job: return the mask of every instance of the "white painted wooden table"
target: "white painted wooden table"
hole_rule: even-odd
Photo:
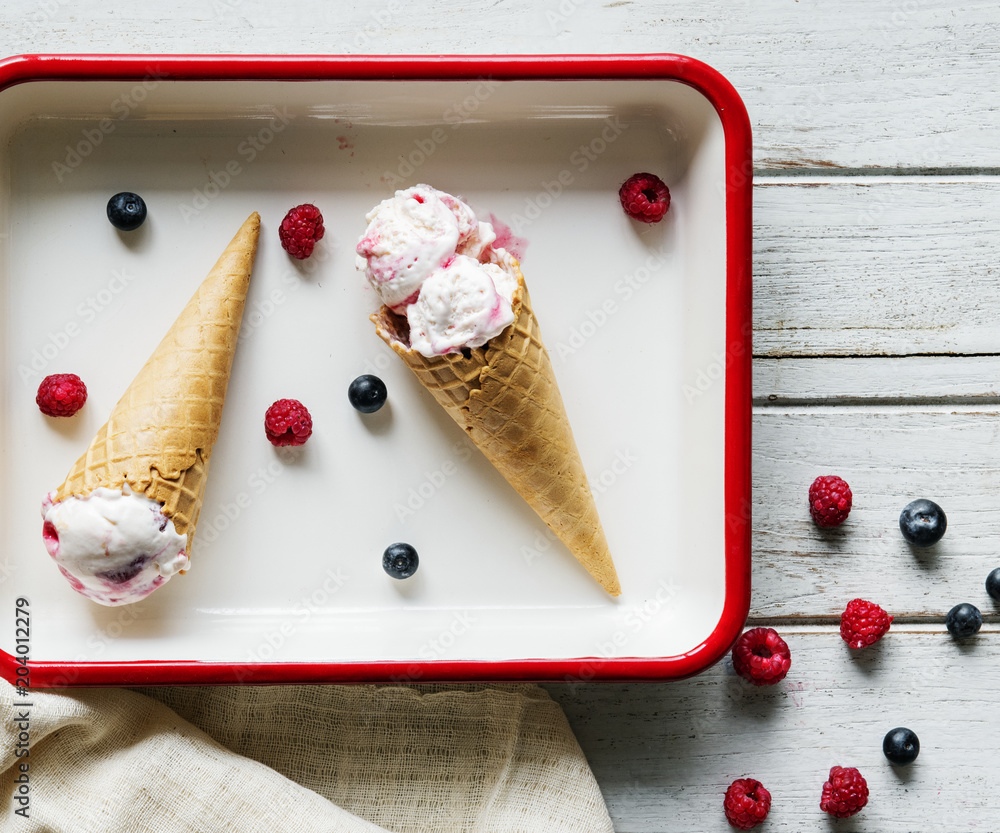
[[[1000,296],[1000,8],[996,3],[935,0],[670,0],[598,3],[591,0],[432,0],[410,6],[399,0],[375,0],[370,4],[305,0],[282,6],[266,0],[174,0],[120,5],[89,0],[5,0],[0,10],[0,52],[459,53],[679,52],[705,60],[726,75],[743,95],[753,123],[755,168],[754,591],[751,623],[776,626],[791,646],[794,667],[783,685],[759,691],[741,683],[726,661],[697,678],[675,684],[548,686],[570,716],[621,832],[729,830],[720,808],[724,789],[735,777],[756,776],[771,790],[775,803],[764,830],[1000,831],[999,609],[983,592],[985,576],[1000,563]],[[858,595],[880,599],[897,617],[890,635],[868,652],[852,658],[836,631],[845,602]],[[822,781],[832,764],[857,765],[870,781],[872,802],[854,821],[830,823],[817,808]],[[804,510],[807,485],[820,473],[838,473],[852,484],[857,503],[846,528],[821,536]],[[915,558],[895,529],[898,511],[918,495],[937,499],[949,513],[949,533],[933,553]],[[896,724],[917,730],[923,747],[916,765],[897,772],[881,758],[881,737]],[[987,615],[978,638],[958,645],[944,632],[944,612],[959,601],[972,601]]]

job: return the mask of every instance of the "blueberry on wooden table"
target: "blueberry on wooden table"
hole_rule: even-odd
[[[938,542],[943,536],[947,528],[947,520],[944,510],[935,502],[925,499],[919,499],[911,502],[902,510],[899,520],[900,529],[905,540],[912,545],[919,547],[928,547]]]
[[[983,621],[981,611],[972,604],[962,603],[953,607],[946,616],[946,627],[952,636],[958,638],[965,638],[973,636],[980,630]]]
[[[891,730],[885,735],[882,746],[885,757],[893,764],[903,766],[908,765],[916,759],[919,753],[920,746],[918,736],[911,730],[904,727],[898,727]]]
[[[988,595],[994,600],[1000,602],[1000,566],[991,572],[988,576],[985,584]]]

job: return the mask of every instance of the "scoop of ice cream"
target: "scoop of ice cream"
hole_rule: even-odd
[[[357,246],[358,265],[385,304],[400,311],[415,300],[422,281],[458,252],[479,259],[496,237],[490,224],[478,222],[470,207],[457,198],[426,185],[417,185],[381,202],[365,216],[369,226]]]
[[[458,255],[444,268],[431,275],[422,285],[417,301],[406,309],[410,330],[410,347],[428,357],[441,355],[468,347],[478,347],[505,329],[514,319],[510,298],[501,293],[500,286],[506,287],[505,273],[495,264],[482,264],[468,256]]]
[[[42,506],[44,543],[49,553],[73,588],[83,595],[103,605],[113,606],[133,603],[147,596],[176,573],[188,567],[187,536],[177,534],[172,521],[164,515],[159,504],[143,495],[132,493],[126,485],[122,491],[101,487],[85,497],[73,496],[54,503],[54,492],[47,497]]]
[[[512,299],[517,283],[508,252],[493,247],[497,236],[491,224],[478,221],[472,209],[458,198],[425,185],[418,185],[382,202],[366,215],[369,225],[357,248],[359,266],[386,306],[406,317],[409,327],[409,347],[428,357],[480,346],[503,331],[513,320]]]

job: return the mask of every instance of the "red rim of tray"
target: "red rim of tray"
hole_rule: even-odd
[[[721,119],[725,139],[727,252],[725,426],[725,598],[721,617],[711,635],[695,648],[680,655],[657,657],[428,661],[232,663],[190,660],[106,662],[26,662],[0,650],[0,675],[17,686],[35,688],[82,685],[270,684],[274,683],[520,681],[582,682],[678,679],[698,673],[724,656],[738,637],[748,615],[750,599],[751,395],[751,292],[752,176],[751,131],[747,112],[736,90],[720,73],[698,60],[674,54],[628,55],[446,56],[380,56],[20,55],[0,61],[0,92],[19,83],[56,80],[73,81],[142,80],[152,73],[166,80],[457,80],[489,77],[501,80],[652,79],[680,81],[698,90],[711,102]]]

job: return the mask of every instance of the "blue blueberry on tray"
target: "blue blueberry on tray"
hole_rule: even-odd
[[[144,200],[138,195],[131,192],[121,192],[111,197],[107,205],[107,215],[109,220],[115,228],[124,231],[132,231],[141,226],[147,215],[147,210]]]
[[[902,510],[899,520],[900,529],[905,540],[912,545],[919,547],[928,547],[938,542],[943,536],[947,528],[947,518],[942,508],[934,502],[926,499],[919,499],[911,502]]]
[[[898,727],[888,731],[883,740],[883,752],[886,758],[893,764],[903,766],[908,765],[916,759],[919,753],[920,746],[918,736],[911,730],[904,727]]]
[[[946,627],[952,636],[958,638],[965,638],[973,636],[980,630],[983,620],[980,610],[972,604],[962,603],[953,607],[946,616]]]
[[[1000,566],[991,572],[988,576],[985,584],[988,595],[995,601],[1000,602]]]
[[[357,411],[364,413],[373,413],[379,410],[385,403],[387,399],[387,390],[383,381],[377,376],[367,374],[358,377],[351,382],[348,391],[349,402]]]
[[[419,559],[416,549],[407,543],[395,543],[386,548],[383,555],[382,565],[386,573],[393,578],[402,580],[411,577],[417,570],[419,563]]]

